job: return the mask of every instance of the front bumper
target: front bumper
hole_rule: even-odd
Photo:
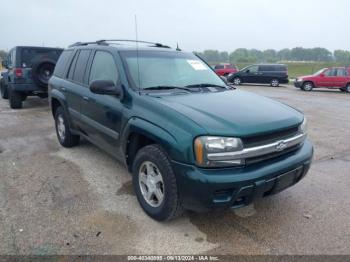
[[[302,81],[294,81],[294,86],[298,88],[301,88],[303,83]]]
[[[313,147],[307,139],[302,146],[296,151],[282,156],[245,167],[213,169],[204,169],[191,165],[175,162],[172,163],[176,175],[179,193],[183,206],[187,209],[198,211],[206,211],[217,208],[236,208],[248,205],[256,199],[277,193],[299,182],[306,174],[309,169],[312,160],[313,152]]]

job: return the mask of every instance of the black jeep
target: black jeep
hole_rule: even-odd
[[[16,109],[22,107],[22,102],[30,95],[35,95],[43,98],[47,98],[47,90],[48,82],[54,70],[56,62],[63,50],[63,49],[58,48],[36,47],[18,46],[11,49],[5,61],[3,61],[3,65],[8,71],[1,73],[2,77],[0,81],[0,85],[1,97],[5,99],[9,99],[10,108]]]

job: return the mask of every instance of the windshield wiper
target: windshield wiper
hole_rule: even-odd
[[[146,87],[141,90],[167,90],[178,89],[187,91],[192,92],[193,92],[193,90],[187,87],[172,86],[164,85],[158,85],[160,86],[156,86]]]
[[[201,83],[199,84],[194,84],[185,86],[185,87],[190,88],[196,88],[200,87],[198,88],[204,87],[202,88],[209,87],[217,87],[221,88],[228,89],[227,86],[213,84],[207,83]]]

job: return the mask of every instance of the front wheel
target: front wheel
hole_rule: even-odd
[[[279,80],[277,79],[272,79],[270,83],[271,86],[274,87],[278,87],[279,85]]]
[[[70,130],[67,117],[66,116],[63,108],[59,106],[56,110],[55,115],[55,124],[57,137],[59,141],[59,142],[63,147],[67,147],[67,148],[75,146],[79,144],[80,137],[77,135],[73,135]]]
[[[158,145],[153,144],[144,147],[139,150],[133,162],[132,172],[133,176],[133,186],[138,200],[145,213],[154,219],[159,221],[170,220],[178,216],[182,213],[183,209],[179,198],[175,174],[174,173],[169,158],[162,148]]]
[[[234,85],[240,85],[242,82],[240,78],[239,77],[235,77],[233,80]]]
[[[307,91],[312,91],[313,87],[314,87],[312,83],[310,82],[305,82],[302,86],[302,90]]]

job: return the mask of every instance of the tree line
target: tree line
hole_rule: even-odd
[[[287,48],[277,51],[273,49],[262,50],[253,49],[239,48],[230,53],[226,51],[210,50],[206,50],[202,52],[194,52],[206,61],[211,64],[220,63],[249,63],[266,62],[271,63],[275,62],[284,61],[327,62],[336,62],[343,63],[350,66],[350,51],[344,50],[335,50],[333,53],[328,50],[324,48],[316,47],[318,48],[310,48],[294,47],[296,48],[289,49]]]

